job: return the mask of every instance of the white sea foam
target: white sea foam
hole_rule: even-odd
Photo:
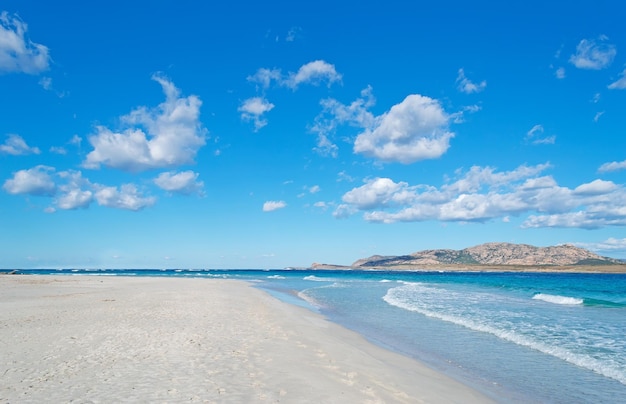
[[[538,300],[544,301],[550,303],[564,305],[578,305],[583,304],[583,299],[571,297],[539,293],[535,295],[534,294],[533,299]]]
[[[626,385],[626,372],[621,365],[612,361],[607,361],[582,353],[578,353],[558,345],[552,345],[530,335],[525,335],[513,329],[506,329],[495,321],[491,321],[488,317],[456,310],[453,305],[462,299],[461,295],[453,291],[429,286],[419,283],[406,283],[402,286],[389,289],[382,300],[393,306],[422,314],[429,317],[460,325],[473,330],[487,333],[507,341],[536,350],[561,359],[578,366],[591,370]],[[468,296],[467,303],[471,304],[478,299]]]
[[[308,275],[310,276],[305,276],[303,279],[305,280],[319,282],[325,282],[334,281],[334,279],[328,278],[319,277],[314,275]]]
[[[269,278],[267,279],[285,279],[285,277],[280,275],[272,275],[267,277]]]
[[[297,293],[298,297],[306,302],[313,307],[320,309],[324,308],[325,306],[318,301],[312,297],[307,293],[307,290],[304,290]]]

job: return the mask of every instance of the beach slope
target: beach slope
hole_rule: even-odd
[[[5,275],[0,278],[0,402],[114,402],[127,401],[158,402],[284,402],[293,403],[400,402],[465,403],[490,401],[477,392],[410,359],[370,344],[357,334],[343,328],[308,310],[281,302],[244,282],[227,280],[124,277],[70,277]]]

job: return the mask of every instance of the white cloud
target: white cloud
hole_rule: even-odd
[[[65,92],[56,90],[53,86],[52,83],[52,78],[48,77],[42,77],[39,81],[39,85],[41,85],[44,90],[53,92],[60,98],[66,97],[67,93]]]
[[[612,83],[607,87],[610,89],[626,89],[626,69],[624,69],[620,74],[621,77],[616,81]]]
[[[162,189],[171,192],[186,195],[197,193],[202,195],[204,183],[197,180],[199,175],[199,174],[189,170],[190,171],[176,172],[167,172],[161,173],[158,177],[154,179],[154,183]]]
[[[596,113],[593,119],[595,121],[593,122],[598,122],[600,118],[605,112],[606,111],[602,111],[597,113]]]
[[[527,137],[531,138],[536,136],[537,135],[543,134],[544,130],[544,129],[542,125],[534,125],[527,133]]]
[[[321,191],[321,187],[319,185],[315,185],[313,186],[312,186],[308,189],[311,194],[313,194],[317,193]]]
[[[354,145],[354,152],[389,162],[400,162],[406,164],[421,160],[438,158],[448,150],[450,139],[455,135],[448,130],[449,117],[445,112],[438,101],[428,97],[416,94],[408,95],[400,104],[394,105],[388,112],[376,118],[373,125],[357,136]]]
[[[258,84],[264,89],[269,88],[274,81],[282,86],[285,86],[295,90],[302,84],[319,85],[324,82],[327,82],[329,87],[336,82],[341,82],[342,78],[341,74],[337,72],[334,65],[322,60],[317,60],[305,64],[300,67],[297,72],[289,72],[284,76],[280,69],[273,69],[261,68],[253,75],[247,77],[247,80]]]
[[[462,107],[459,111],[452,113],[449,115],[449,119],[453,121],[456,124],[460,124],[464,122],[465,122],[465,113],[467,112],[471,114],[475,113],[481,110],[483,108],[479,105],[473,104],[475,105],[470,105]]]
[[[329,88],[334,82],[341,82],[342,75],[337,72],[334,65],[328,63],[322,60],[315,60],[317,61],[310,62],[300,67],[297,73],[289,73],[287,78],[283,84],[295,90],[299,85],[304,83],[309,84],[318,85],[327,80]]]
[[[613,45],[605,42],[609,39],[605,36],[600,36],[597,40],[593,39],[585,39],[581,40],[576,49],[576,53],[570,57],[569,61],[578,68],[585,69],[599,70],[608,67],[612,62],[616,54],[616,47]]]
[[[323,110],[315,119],[311,131],[318,135],[316,151],[324,155],[337,156],[338,147],[331,139],[339,126],[345,124],[365,130],[357,136],[354,142],[354,152],[389,162],[411,163],[420,160],[438,158],[449,149],[449,140],[455,135],[448,128],[448,123],[453,116],[446,114],[438,101],[418,94],[409,95],[400,104],[394,105],[388,112],[376,117],[367,109],[375,104],[372,88],[369,86],[361,91],[361,96],[351,103],[346,105],[334,99],[321,100]],[[477,106],[470,106],[465,109],[473,113],[481,108]]]
[[[74,146],[80,147],[82,143],[82,138],[79,136],[75,134],[73,136],[68,143],[69,144],[76,145]]]
[[[458,75],[456,81],[458,86],[458,90],[467,94],[476,93],[483,91],[486,87],[487,83],[485,80],[477,84],[471,81],[465,76],[464,69],[460,68],[458,71]]]
[[[62,146],[51,146],[49,150],[52,154],[66,155],[67,151],[66,147]],[[82,139],[76,135],[75,135],[65,144],[80,148],[81,143]]]
[[[86,209],[90,205],[94,198],[93,185],[88,180],[83,178],[81,172],[72,170],[58,173],[58,175],[65,183],[58,187],[59,192],[60,195],[55,198],[55,204],[57,208],[65,210],[72,210],[80,208]]]
[[[15,172],[12,178],[5,181],[3,188],[5,191],[11,194],[25,194],[37,196],[51,196],[55,194],[56,188],[54,181],[50,174],[55,172],[53,167],[39,165],[33,168],[22,170]]]
[[[255,131],[257,131],[266,125],[267,125],[267,120],[260,118],[265,113],[271,111],[274,107],[274,105],[262,97],[253,97],[244,101],[238,109],[241,114],[241,118],[246,121],[254,121]]]
[[[473,167],[467,172],[457,172],[459,178],[438,188],[427,184],[413,185],[403,182],[395,182],[389,178],[376,178],[345,193],[342,199],[343,204],[337,207],[333,215],[341,219],[362,210],[365,221],[391,223],[401,221],[424,221],[431,220],[465,222],[483,222],[498,218],[508,223],[511,216],[530,214],[523,223],[521,227],[571,227],[594,228],[615,225],[626,225],[626,209],[622,202],[626,197],[625,188],[610,181],[595,180],[572,189],[560,186],[551,176],[540,175],[550,166],[545,164],[534,166],[521,166],[509,172],[498,172],[489,167]]]
[[[527,132],[525,139],[535,145],[542,144],[554,144],[556,139],[555,135],[548,136],[544,136],[544,129],[542,125],[536,125]]]
[[[572,243],[575,245],[592,250],[598,252],[607,252],[626,251],[626,238],[619,239],[611,237],[602,242],[596,243]]]
[[[256,83],[260,85],[264,89],[268,89],[271,85],[272,81],[280,82],[282,78],[282,74],[280,69],[274,69],[260,68],[254,75],[246,77],[248,81]]]
[[[355,180],[355,179],[344,171],[342,171],[337,174],[337,178],[336,181],[339,182],[344,182],[342,181],[349,182],[354,182]]]
[[[329,205],[329,204],[323,201],[318,201],[313,204],[314,207],[324,210],[324,211],[328,209]]]
[[[582,184],[574,189],[574,194],[585,195],[595,195],[606,194],[613,191],[618,187],[613,182],[597,179],[589,183]]]
[[[53,167],[40,165],[30,169],[15,172],[12,178],[5,181],[2,189],[11,194],[23,194],[53,198],[53,205],[44,209],[48,213],[53,213],[58,209],[71,210],[88,207],[95,200],[102,206],[136,211],[152,205],[156,202],[156,198],[143,196],[134,184],[121,185],[120,189],[99,184],[92,183],[87,179],[82,177],[82,172],[73,170],[56,172]]]
[[[152,197],[145,197],[140,193],[135,185],[131,184],[124,184],[120,188],[101,186],[95,193],[95,197],[98,203],[103,206],[128,210],[137,211],[147,207],[151,206],[156,202],[156,198]]]
[[[611,162],[602,164],[598,170],[600,172],[609,172],[622,170],[626,170],[626,160],[619,162]]]
[[[40,150],[36,147],[32,147],[28,146],[24,139],[20,136],[15,134],[9,134],[4,144],[0,144],[0,153],[15,155],[40,154]]]
[[[282,201],[266,201],[263,205],[262,211],[267,212],[273,211],[284,208],[287,206],[286,202]]]
[[[50,91],[52,90],[52,79],[49,77],[42,77],[39,82],[39,83],[45,90]]]
[[[555,74],[555,76],[559,79],[563,79],[566,77],[565,70],[563,67],[559,67],[561,68],[556,69]]]
[[[360,210],[384,207],[394,204],[405,204],[409,203],[416,198],[417,193],[404,182],[396,183],[392,180],[388,178],[376,178],[366,182],[362,187],[355,188],[343,195],[342,199],[345,203],[353,206]]]
[[[62,147],[53,146],[49,148],[50,153],[61,155],[65,155],[67,154],[67,150],[66,149]]]
[[[87,156],[82,165],[86,168],[96,169],[102,165],[123,170],[138,171],[156,168],[172,167],[192,163],[199,148],[205,144],[206,131],[199,122],[200,99],[196,96],[180,97],[180,93],[173,83],[158,74],[151,77],[161,85],[167,100],[155,108],[140,107],[134,110],[128,115],[122,117],[121,121],[127,128],[120,132],[114,131],[102,126],[98,126],[94,135],[90,136],[89,140],[94,149]]]
[[[556,138],[556,136],[555,135],[551,135],[543,138],[533,140],[532,143],[536,145],[543,144],[555,144]]]
[[[48,69],[49,65],[48,47],[33,42],[25,36],[29,27],[15,15],[9,15],[8,11],[3,11],[0,15],[0,73],[12,73],[12,72],[32,74],[37,74]]]
[[[56,199],[56,204],[58,208],[66,210],[71,210],[79,208],[85,209],[90,205],[93,200],[93,192],[86,190],[82,190],[78,188],[73,188],[75,189],[70,189],[62,195]]]
[[[375,104],[375,99],[372,93],[372,87],[369,86],[361,91],[360,97],[348,105],[346,105],[334,99],[324,99],[320,103],[323,108],[319,115],[315,118],[314,123],[310,130],[318,135],[316,151],[323,155],[329,155],[337,158],[338,146],[331,140],[338,126],[345,124],[361,128],[372,127],[375,122],[375,116],[367,109]]]
[[[343,219],[348,217],[355,213],[357,210],[354,206],[347,204],[340,204],[335,210],[333,213],[333,217],[337,218],[338,219]]]
[[[523,228],[540,228],[544,227],[563,228],[572,228],[595,229],[610,226],[626,226],[626,208],[614,208],[599,212],[587,211],[579,211],[560,214],[544,215],[532,215],[522,225]]]
[[[597,103],[599,102],[601,97],[600,93],[596,93],[590,101],[593,103]]]
[[[293,42],[294,41],[298,38],[300,33],[303,29],[297,26],[293,26],[295,27],[290,28],[285,39],[285,41],[289,42]]]

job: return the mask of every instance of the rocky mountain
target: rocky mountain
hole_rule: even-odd
[[[443,249],[419,251],[408,255],[396,256],[383,256],[377,255],[358,260],[350,266],[354,268],[410,266],[423,266],[448,264],[455,265],[500,265],[531,266],[560,266],[583,265],[601,265],[624,264],[618,260],[601,256],[584,249],[567,244],[547,247],[537,247],[525,244],[497,243],[488,243],[460,250]]]

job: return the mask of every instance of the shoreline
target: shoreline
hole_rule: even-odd
[[[475,265],[453,264],[406,265],[383,266],[361,267],[356,267],[328,264],[317,264],[309,268],[300,268],[304,270],[318,271],[333,270],[358,271],[380,271],[401,272],[405,271],[420,272],[461,272],[476,273],[485,272],[494,273],[498,272],[507,273],[544,273],[579,274],[583,273],[596,274],[626,274],[626,264],[602,265],[576,265],[558,266],[544,265],[546,266],[524,265]]]
[[[310,267],[293,267],[264,269],[254,268],[214,268],[200,269],[194,268],[190,269],[168,268],[162,269],[140,268],[58,268],[0,269],[0,276],[12,275],[45,276],[54,276],[59,275],[70,274],[66,271],[77,271],[70,273],[86,276],[109,272],[156,271],[170,271],[175,270],[183,272],[200,272],[257,271],[261,270],[274,271],[308,271],[312,272],[319,271],[354,271],[373,272],[377,271],[398,272],[448,272],[453,273],[457,272],[476,273],[537,273],[560,274],[626,274],[626,264],[598,265],[577,265],[557,266],[547,265],[543,266],[535,265],[487,265],[445,264],[411,265],[376,266],[357,267],[331,264],[315,264]]]
[[[362,336],[302,307],[283,302],[243,281],[218,279],[103,276],[1,275],[0,280],[0,373],[0,401],[20,402],[88,400],[99,401],[125,400],[215,402],[411,402],[492,402],[489,397],[415,360],[372,344]]]

